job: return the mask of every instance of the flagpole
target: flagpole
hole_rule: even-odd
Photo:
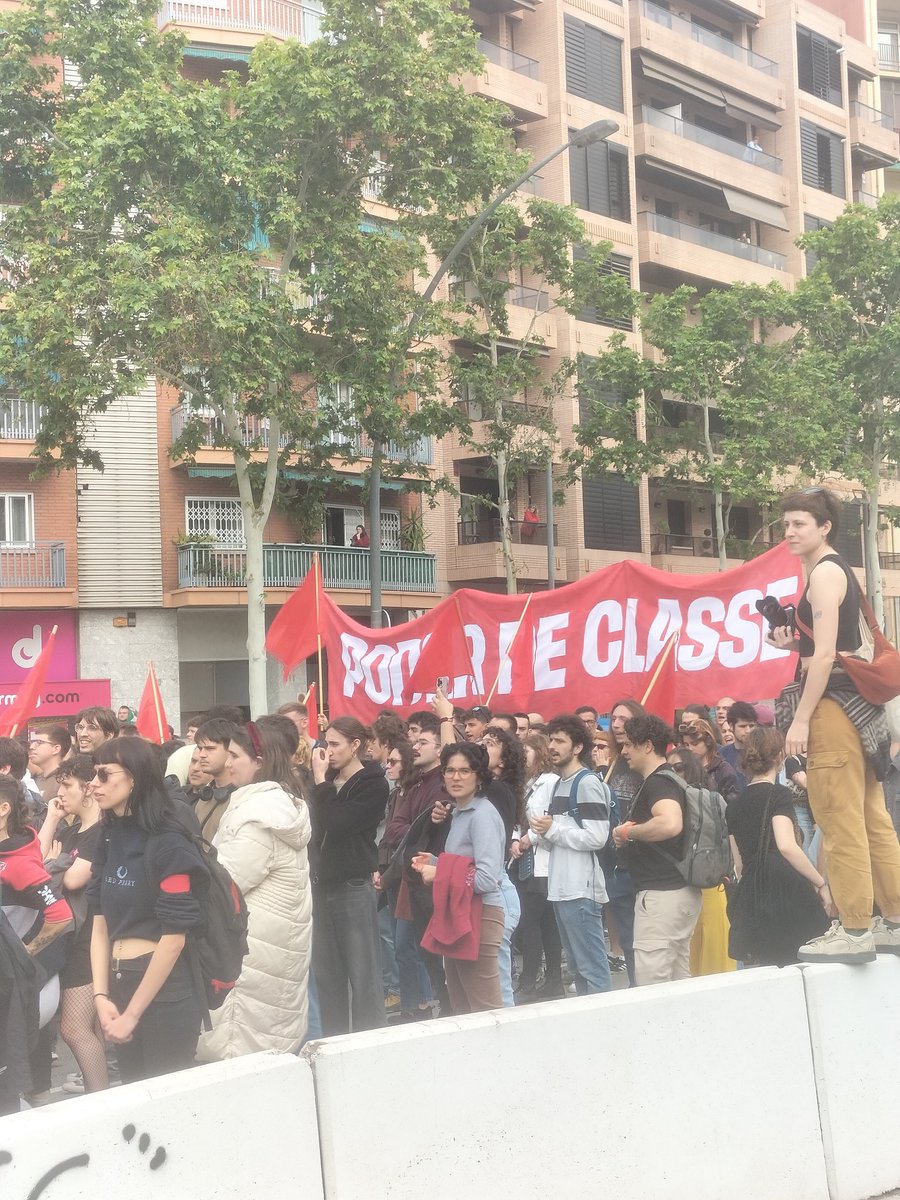
[[[168,739],[163,735],[168,733],[168,730],[163,730],[162,714],[161,710],[159,686],[155,672],[154,664],[151,659],[149,666],[152,684],[152,690],[157,729],[160,740],[160,746]]]
[[[488,708],[499,684],[500,677],[502,673],[505,661],[511,658],[511,651],[523,622],[534,594],[533,592],[529,592],[512,636],[509,643],[500,659],[497,675],[485,703]]]
[[[324,695],[322,649],[322,639],[320,617],[320,602],[321,574],[319,556],[318,552],[314,552],[313,559],[313,565],[315,573],[315,584],[314,588],[315,598],[317,646],[318,684],[317,709],[320,717],[324,714],[323,699]]]
[[[673,651],[678,638],[678,634],[673,634],[668,641],[661,655],[657,662],[654,672],[642,698],[641,702],[642,706],[645,705],[669,657]]]

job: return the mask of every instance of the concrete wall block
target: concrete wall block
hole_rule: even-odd
[[[518,1200],[545,1200],[549,1196],[614,1196],[619,1200],[718,1200],[731,1195],[763,1200],[825,1200],[827,1191],[802,978],[798,969],[763,969],[681,983],[354,1035],[313,1044],[305,1049],[315,1076],[325,1190],[328,1200],[370,1200],[375,1191],[387,1200],[457,1200],[461,1196],[503,1195],[513,1186]]]
[[[112,619],[126,615],[127,607],[113,609],[82,609],[79,613],[79,665],[81,678],[110,678],[113,710],[125,702],[137,707],[146,681],[149,663],[153,661],[169,723],[180,734],[180,702],[177,615],[175,610],[140,608],[134,610],[136,623],[133,627],[116,628]]]
[[[900,993],[900,961],[879,956],[878,962],[861,966],[819,965],[802,968],[807,1000],[809,1023],[831,1200],[864,1200],[900,1187],[900,1144],[896,1126],[900,1100],[900,1024],[898,1020],[898,997]]]
[[[38,1110],[8,1116],[0,1122],[0,1193],[9,1200],[23,1200],[28,1196],[71,1198],[114,1194],[117,1200],[177,1200],[189,1197],[218,1200],[272,1196],[321,1198],[322,1190],[313,1083],[308,1064],[294,1057],[259,1054],[90,1095]]]

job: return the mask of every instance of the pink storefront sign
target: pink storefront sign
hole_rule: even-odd
[[[48,673],[48,681],[71,680],[78,674],[76,647],[76,613],[72,610],[10,610],[0,612],[0,679],[19,682],[26,676],[40,654],[53,626],[58,626],[53,655]]]
[[[97,706],[110,707],[111,697],[111,684],[109,679],[91,680],[65,680],[45,683],[38,705],[34,714],[34,719],[73,716],[84,708]],[[21,683],[15,682],[0,683],[0,712],[14,703]]]

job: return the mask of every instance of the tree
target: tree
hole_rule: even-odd
[[[19,11],[4,14],[5,38],[0,53],[0,187],[16,206],[0,229],[0,259],[12,276],[0,309],[0,372],[7,394],[38,400],[47,408],[36,451],[44,465],[100,464],[89,440],[90,418],[151,377],[176,387],[191,417],[172,453],[189,456],[210,436],[233,454],[247,542],[248,649],[251,711],[266,711],[263,534],[283,467],[311,478],[310,495],[327,486],[335,455],[352,460],[365,455],[353,442],[361,429],[403,447],[446,427],[447,413],[437,396],[437,351],[424,339],[440,325],[438,313],[422,312],[413,332],[404,317],[419,305],[413,281],[427,263],[420,232],[423,216],[480,206],[517,164],[499,109],[465,93],[455,79],[480,64],[471,23],[439,0],[398,0],[383,8],[352,0],[330,1],[323,37],[309,45],[264,41],[253,51],[247,72],[227,72],[216,86],[181,76],[183,37],[156,32],[156,0],[27,0]],[[383,199],[400,212],[395,223],[379,226],[366,217],[361,188],[378,162]],[[62,59],[77,67],[83,86],[72,90],[58,86]],[[350,385],[350,411],[333,403],[337,383]],[[390,469],[420,470],[409,453]],[[375,453],[371,469],[377,483],[382,464]]]

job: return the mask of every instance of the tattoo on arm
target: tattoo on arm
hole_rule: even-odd
[[[33,956],[38,954],[60,935],[71,930],[75,926],[71,920],[67,922],[45,923],[33,940],[25,947],[28,953]]]
[[[823,610],[818,610],[813,613],[813,619],[818,620],[822,619],[823,615]]]

